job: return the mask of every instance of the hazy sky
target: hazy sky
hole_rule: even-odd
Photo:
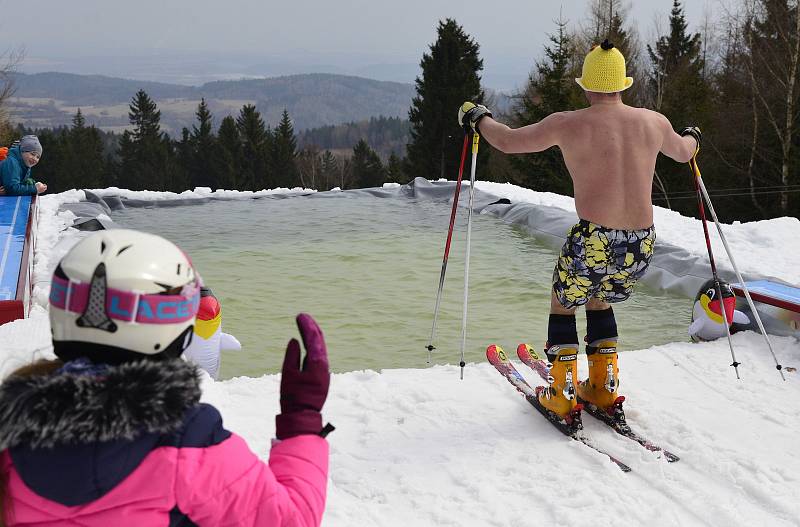
[[[49,0],[20,3],[1,0],[0,33],[7,49],[25,47],[25,61],[19,69],[24,72],[53,70],[114,75],[165,80],[185,74],[185,82],[228,76],[266,74],[296,73],[310,68],[347,73],[392,77],[413,81],[413,69],[436,36],[437,20],[454,17],[481,46],[487,84],[506,89],[508,84],[521,84],[555,26],[560,10],[573,28],[585,20],[589,0],[511,0],[477,1],[406,0],[389,2],[376,0],[299,0],[279,1],[233,0],[211,2],[207,0]],[[655,34],[655,18],[666,21],[673,0],[629,0],[632,19],[643,39]],[[719,10],[719,0],[684,0],[690,27],[699,28],[705,12]]]

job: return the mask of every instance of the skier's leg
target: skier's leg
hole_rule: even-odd
[[[545,351],[551,365],[548,387],[539,392],[539,401],[544,407],[563,418],[576,413],[575,387],[577,383],[577,364],[578,340],[575,317],[577,307],[585,303],[590,295],[590,280],[581,274],[585,268],[580,261],[582,242],[582,226],[578,223],[570,232],[554,270],[548,331],[548,338]]]
[[[607,303],[598,299],[594,299],[588,303],[586,308],[587,326],[587,345],[586,352],[589,369],[589,378],[578,385],[578,395],[582,400],[590,403],[600,408],[608,408],[614,403],[618,396],[619,376],[617,346],[618,333],[613,308]]]
[[[571,310],[562,307],[555,312],[550,313],[548,327],[548,341],[545,352],[551,365],[549,379],[549,386],[539,392],[539,401],[544,407],[563,418],[569,415],[575,409],[577,402],[575,394],[575,389],[577,382],[577,364],[578,342],[574,306]],[[553,302],[558,303],[553,292]]]

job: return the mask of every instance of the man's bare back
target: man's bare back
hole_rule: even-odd
[[[586,92],[591,104],[589,108],[567,112],[554,113],[537,123],[514,130],[487,117],[480,121],[480,132],[489,143],[505,153],[521,153],[538,152],[554,146],[559,147],[573,181],[576,210],[580,218],[610,228],[630,230],[646,228],[653,225],[651,196],[653,175],[657,156],[660,152],[680,162],[689,161],[697,144],[693,138],[678,135],[664,116],[654,111],[625,105],[618,94],[599,94]]]

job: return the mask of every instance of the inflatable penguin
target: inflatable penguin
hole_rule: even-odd
[[[718,298],[718,293],[713,280],[708,280],[701,288],[697,295],[693,306],[692,319],[688,332],[694,342],[715,340],[726,335],[721,308],[723,305],[728,323],[749,324],[750,320],[744,313],[735,309],[736,300],[730,285],[724,281],[720,281],[720,288],[722,292],[722,302]]]
[[[194,333],[190,344],[184,352],[186,359],[196,363],[214,379],[218,377],[220,362],[220,354],[222,350],[228,350],[237,351],[241,349],[241,345],[236,338],[221,331],[221,307],[217,299],[209,288],[202,287],[200,304],[194,328]]]

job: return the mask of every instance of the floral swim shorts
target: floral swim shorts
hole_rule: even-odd
[[[620,230],[608,228],[581,219],[577,224],[570,229],[553,274],[553,289],[561,305],[568,309],[582,305],[594,298],[610,303],[621,302],[629,297],[635,284],[645,273],[652,257],[654,244],[656,237],[654,227],[637,230]]]

